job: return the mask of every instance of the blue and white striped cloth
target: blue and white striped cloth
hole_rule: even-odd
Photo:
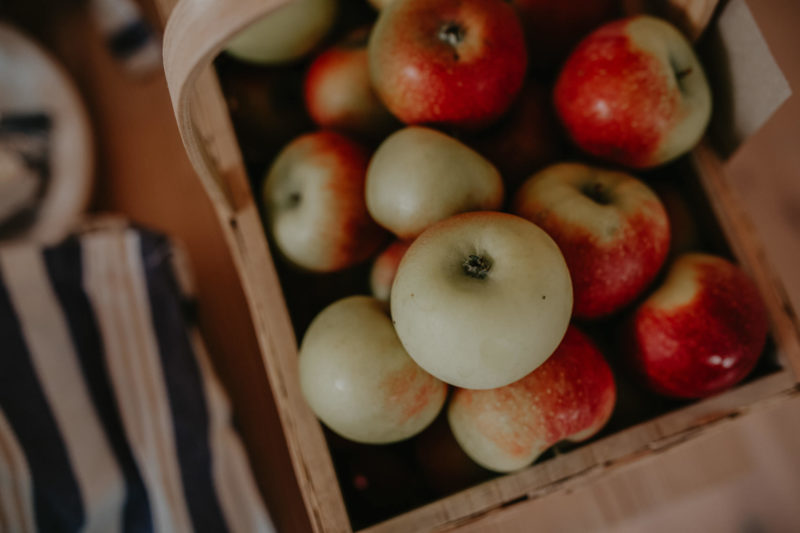
[[[243,447],[232,427],[228,401],[212,370],[197,330],[186,317],[189,289],[181,252],[162,236],[114,222],[101,224],[55,247],[43,250],[30,245],[12,245],[0,248],[0,531],[5,532],[191,532],[247,532],[274,531],[257,491]]]

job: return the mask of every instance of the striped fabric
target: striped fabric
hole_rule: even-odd
[[[114,222],[104,223],[46,251],[25,244],[0,247],[0,532],[52,531],[57,532],[255,532],[274,531],[258,494],[242,445],[232,428],[228,401],[212,371],[202,340],[188,316],[191,294],[182,254],[165,237]]]

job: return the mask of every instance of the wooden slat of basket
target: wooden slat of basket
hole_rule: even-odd
[[[447,531],[462,525],[479,521],[508,503],[543,497],[556,491],[565,490],[633,463],[647,456],[652,456],[689,441],[701,432],[711,431],[720,424],[732,420],[740,415],[762,408],[798,395],[793,374],[784,370],[751,383],[615,434],[517,473],[504,476],[453,495],[363,530],[359,533],[402,533],[412,531]]]

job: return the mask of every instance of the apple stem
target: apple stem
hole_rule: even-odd
[[[438,34],[438,38],[442,41],[454,47],[463,42],[465,35],[465,31],[458,23],[452,22],[446,22],[441,28]]]
[[[601,205],[608,205],[612,202],[608,191],[601,182],[593,182],[585,185],[582,189],[583,194],[590,198],[592,200]]]
[[[486,278],[492,265],[490,260],[482,256],[472,254],[466,259],[462,265],[464,272],[471,277],[482,280]]]
[[[301,196],[299,192],[292,192],[288,197],[287,203],[289,208],[293,208],[300,204]]]

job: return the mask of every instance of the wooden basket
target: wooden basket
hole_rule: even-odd
[[[171,97],[182,138],[194,167],[214,205],[242,282],[260,347],[263,366],[271,388],[310,526],[316,531],[352,531],[323,430],[301,396],[296,361],[297,341],[226,107],[212,64],[225,42],[243,28],[291,0],[239,0],[233,1],[181,0],[173,9],[165,35],[164,62]],[[702,144],[689,157],[733,255],[756,281],[769,311],[780,369],[720,395],[690,405],[537,464],[517,473],[500,477],[390,519],[367,529],[374,532],[444,530],[479,521],[492,511],[507,512],[527,499],[538,497],[578,484],[687,440],[728,419],[795,394],[800,368],[800,325],[779,282],[766,262],[764,251],[725,178],[720,160],[711,149]],[[709,21],[717,2],[681,0],[671,2],[685,29],[695,36]],[[252,375],[253,364],[243,364],[239,382],[242,387],[265,387],[264,376]],[[172,0],[159,0],[164,11],[172,7]],[[257,405],[246,416],[260,416]]]

